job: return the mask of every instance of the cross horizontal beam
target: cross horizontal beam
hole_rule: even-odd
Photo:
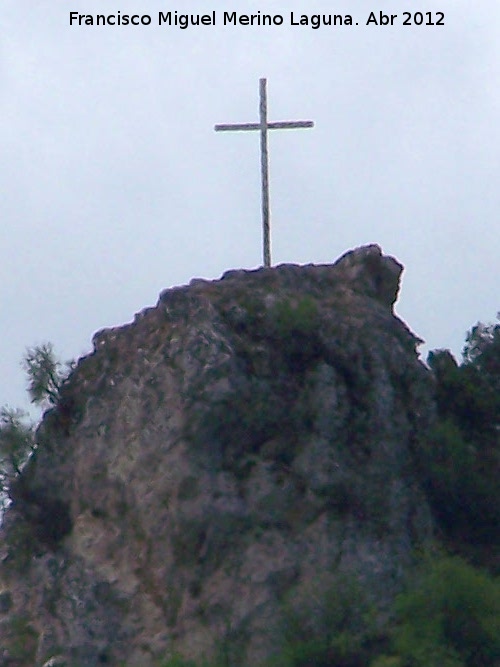
[[[269,129],[285,129],[306,128],[310,128],[314,127],[314,121],[277,121],[275,122],[268,122],[266,127]],[[245,123],[241,124],[219,124],[215,125],[215,131],[237,131],[260,130],[261,128],[260,123]]]

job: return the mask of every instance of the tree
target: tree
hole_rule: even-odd
[[[5,406],[0,409],[0,488],[3,493],[7,493],[10,482],[16,477],[21,474],[22,467],[35,447],[34,431],[34,427],[32,423],[26,422],[27,415],[22,410],[9,408]]]
[[[500,394],[500,323],[496,324],[484,324],[479,321],[468,333],[463,352],[464,365],[475,367],[489,382],[494,390]],[[500,314],[499,312],[496,319],[500,319]]]
[[[22,365],[28,376],[28,391],[32,403],[41,404],[57,405],[60,398],[60,391],[63,383],[66,379],[73,367],[73,362],[67,362],[64,366],[55,357],[52,343],[44,343],[44,344],[27,349]]]
[[[436,400],[439,418],[433,430],[417,452],[424,484],[436,517],[446,534],[455,541],[476,545],[491,545],[500,543],[500,502],[498,492],[498,473],[500,469],[500,325],[478,323],[468,334],[463,354],[463,362],[459,365],[447,350],[438,350],[429,354],[428,362],[436,380]]]
[[[482,571],[474,568],[458,557],[446,557],[425,563],[422,574],[408,591],[398,596],[396,602],[398,622],[394,631],[393,643],[397,655],[403,659],[400,664],[416,667],[497,667],[500,659],[500,581]]]

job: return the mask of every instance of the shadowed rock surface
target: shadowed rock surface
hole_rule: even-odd
[[[153,667],[175,652],[197,658],[225,647],[230,665],[254,665],[280,648],[287,609],[302,606],[320,591],[354,578],[383,616],[417,548],[431,540],[433,527],[427,502],[417,483],[411,454],[433,416],[429,374],[415,353],[419,341],[393,312],[403,267],[373,244],[348,253],[332,265],[285,265],[252,271],[229,271],[218,281],[193,280],[189,286],[165,290],[155,307],[140,312],[131,324],[96,333],[93,353],[81,360],[63,388],[59,407],[46,413],[38,431],[38,449],[14,488],[0,537],[0,667],[40,667],[44,665]]]

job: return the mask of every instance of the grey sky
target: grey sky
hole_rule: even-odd
[[[214,123],[258,121],[258,77],[268,77],[269,120],[314,119],[315,129],[270,133],[273,262],[331,262],[349,248],[375,241],[406,266],[397,312],[427,343],[427,348],[450,347],[459,354],[466,330],[478,319],[492,321],[500,307],[500,277],[498,215],[500,209],[499,122],[500,100],[500,4],[495,0],[429,0],[425,2],[287,0],[167,3],[154,0],[36,0],[3,0],[0,18],[0,280],[2,337],[0,404],[27,406],[20,361],[25,347],[50,339],[63,359],[89,352],[91,336],[97,329],[130,321],[136,311],[155,303],[160,290],[195,277],[217,278],[228,268],[258,266],[261,262],[259,142],[257,133],[215,134]],[[69,11],[85,13],[148,13],[154,18],[151,27],[69,27]],[[290,13],[351,13],[360,26],[314,29],[287,25]],[[217,11],[217,25],[182,29],[155,24],[159,10],[193,13]],[[224,11],[283,14],[286,23],[280,27],[222,26]],[[404,4],[412,11],[444,11],[446,26],[402,26]],[[394,27],[364,26],[370,11],[399,14]]]

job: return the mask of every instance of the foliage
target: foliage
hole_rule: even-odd
[[[2,564],[9,570],[17,573],[24,574],[32,558],[38,551],[38,546],[34,538],[32,526],[27,521],[20,519],[13,523],[6,534],[6,543],[8,554]]]
[[[8,647],[7,653],[11,660],[7,660],[8,663],[13,665],[24,664],[34,664],[38,637],[38,634],[31,624],[29,618],[22,616],[13,616],[5,620],[0,626],[0,634],[3,640],[2,644],[6,643]]]
[[[498,542],[500,536],[498,532],[500,513],[500,508],[497,490],[498,465],[493,465],[494,453],[482,451],[477,444],[466,439],[454,420],[447,418],[438,423],[420,449],[421,474],[428,497],[435,516],[444,533],[457,542],[465,542],[473,544],[486,544]]]
[[[373,662],[371,667],[380,667],[393,664],[408,667],[495,667],[500,659],[500,581],[469,565],[459,557],[444,557],[427,563],[418,579],[412,582],[411,589],[397,597],[395,607],[398,623],[393,635],[392,646],[395,655],[382,657]]]
[[[305,336],[310,335],[314,332],[319,323],[317,302],[312,298],[307,296],[302,298],[296,303],[283,300],[276,303],[273,308],[273,330],[276,335],[283,338],[293,334],[297,334]]]
[[[288,301],[280,301],[275,304],[272,311],[272,319],[269,330],[271,337],[279,341],[279,349],[288,370],[293,373],[302,374],[313,360],[321,356],[322,348],[318,334],[319,320],[317,302],[310,297],[304,297],[295,303]]]
[[[13,480],[20,475],[23,467],[36,447],[35,438],[35,425],[29,421],[27,413],[19,409],[13,409],[6,406],[0,408],[0,511],[6,507],[9,488]],[[68,362],[64,365],[55,359],[52,343],[45,343],[26,350],[22,365],[28,376],[28,391],[33,403],[44,405],[60,405],[60,391],[63,384],[74,367],[74,362]]]
[[[27,415],[22,410],[9,408],[5,406],[0,409],[0,488],[3,493],[7,493],[10,482],[21,473],[22,467],[29,457],[35,446],[34,441],[34,428],[32,424],[26,422]]]
[[[190,660],[185,659],[178,655],[173,655],[168,661],[162,662],[161,667],[197,667],[196,663]]]
[[[371,663],[370,667],[403,667],[403,663],[400,657],[383,655],[377,658]]]
[[[446,535],[458,543],[488,545],[500,542],[500,497],[497,491],[497,480],[500,462],[500,325],[488,325],[478,324],[469,332],[464,350],[463,363],[459,366],[448,351],[441,350],[430,353],[428,361],[436,379],[436,395],[439,418],[435,428],[418,451],[418,462],[423,482],[438,522]]]
[[[64,365],[55,358],[52,343],[42,343],[44,344],[27,349],[23,360],[22,365],[28,376],[28,392],[33,403],[44,405],[57,405],[60,398],[60,391],[63,383],[66,379],[73,368],[73,362],[68,362]]]
[[[497,391],[500,389],[500,324],[488,324],[478,323],[468,333],[463,352],[464,364],[476,367],[484,377],[487,377]],[[496,317],[500,320],[500,312]]]
[[[275,655],[259,667],[399,667],[496,667],[500,660],[500,581],[484,572],[469,565],[459,557],[439,556],[425,558],[409,583],[407,589],[396,598],[392,612],[386,621],[385,629],[380,627],[380,621],[359,582],[351,577],[341,578],[334,577],[333,583],[318,579],[317,585],[295,597],[291,596],[285,605],[284,643]],[[217,659],[210,663],[185,660],[177,656],[161,666],[168,667],[224,667],[234,662]]]
[[[358,580],[352,577],[335,577],[332,582],[318,581],[305,598],[301,596],[298,600],[290,600],[285,610],[285,636],[286,642],[282,652],[270,662],[269,667],[337,667],[364,667],[370,654],[371,644],[375,637],[375,612]]]
[[[466,437],[479,437],[483,440],[494,441],[497,433],[497,427],[500,422],[500,398],[495,386],[497,379],[481,371],[478,358],[478,365],[465,363],[459,366],[449,352],[444,349],[429,353],[428,361],[431,368],[434,372],[436,380],[436,395],[438,411],[442,418],[452,417]],[[497,353],[500,360],[500,347]]]
[[[224,657],[220,658],[215,658],[212,660],[208,660],[196,661],[185,658],[178,654],[174,654],[171,658],[161,662],[159,667],[229,667],[227,661]]]

